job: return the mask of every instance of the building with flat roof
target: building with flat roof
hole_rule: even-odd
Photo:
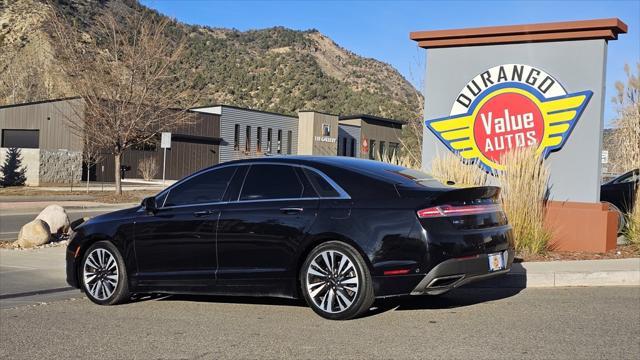
[[[190,109],[195,115],[195,122],[175,128],[171,133],[171,145],[166,154],[166,179],[179,179],[202,168],[233,160],[263,156],[288,155],[339,155],[384,160],[389,160],[398,148],[403,122],[367,115],[342,116],[307,110],[300,111],[297,117],[281,114],[226,105],[212,105]],[[3,106],[0,108],[1,158],[9,147],[22,148],[23,162],[27,167],[27,185],[34,185],[75,182],[86,179],[86,162],[83,156],[83,143],[76,127],[71,127],[70,122],[81,123],[84,115],[84,101],[78,97]],[[153,159],[160,168],[156,177],[161,177],[164,152],[160,145],[160,133],[157,138],[146,144],[139,145],[125,151],[122,158],[122,166],[125,178],[140,178],[139,165],[143,159]],[[89,168],[89,180],[94,181],[110,182],[115,180],[113,155],[104,154],[96,165]]]

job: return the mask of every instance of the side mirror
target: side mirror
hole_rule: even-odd
[[[155,214],[157,210],[157,206],[155,197],[148,197],[144,199],[143,200],[141,206],[142,204],[142,206],[148,214]]]

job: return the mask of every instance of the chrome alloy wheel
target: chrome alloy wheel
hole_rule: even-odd
[[[328,250],[320,253],[312,260],[307,269],[306,282],[307,291],[314,304],[324,312],[333,313],[339,313],[349,308],[355,300],[359,289],[359,278],[355,267],[352,261],[344,254],[338,251],[332,250]]]
[[[85,287],[93,297],[99,300],[104,300],[110,298],[113,294],[118,285],[118,265],[115,256],[105,249],[101,248],[97,248],[90,253],[86,258],[83,268],[83,276]]]

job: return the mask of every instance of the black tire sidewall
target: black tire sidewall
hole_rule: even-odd
[[[127,273],[124,261],[116,246],[107,241],[99,241],[89,247],[89,248],[83,255],[79,270],[79,278],[82,289],[86,296],[93,302],[100,305],[114,305],[122,302],[127,299],[129,295],[128,288],[128,282]],[[111,253],[115,258],[118,266],[118,284],[112,295],[109,298],[102,300],[93,297],[87,288],[84,279],[84,270],[86,259],[94,250],[99,248],[104,249]]]
[[[300,270],[300,281],[301,291],[305,300],[311,309],[323,318],[334,320],[346,320],[356,317],[368,309],[373,301],[373,287],[370,272],[365,262],[359,252],[351,246],[345,243],[337,241],[330,241],[319,245],[312,250],[308,255]],[[355,266],[357,274],[361,281],[359,285],[360,289],[355,300],[347,310],[337,313],[328,313],[317,307],[309,295],[306,286],[307,270],[312,260],[320,253],[329,250],[334,250],[346,255],[352,261]]]

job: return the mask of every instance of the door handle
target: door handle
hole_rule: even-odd
[[[192,214],[197,217],[202,217],[211,215],[212,212],[209,210],[204,210],[202,211],[197,211]]]
[[[281,208],[280,211],[286,214],[292,214],[299,213],[303,211],[303,208],[289,207],[284,207],[286,208]]]

